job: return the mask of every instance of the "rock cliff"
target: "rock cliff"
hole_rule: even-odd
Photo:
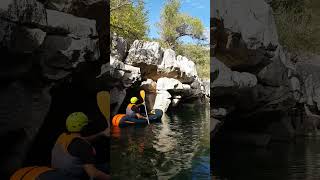
[[[299,114],[304,113],[304,109],[301,108],[301,104],[307,104],[314,107],[319,107],[319,83],[318,79],[320,71],[316,56],[305,58],[301,55],[293,55],[293,53],[288,52],[279,44],[276,25],[271,7],[263,0],[246,0],[242,1],[236,0],[219,0],[214,4],[211,20],[214,27],[212,31],[214,37],[212,42],[213,52],[213,57],[211,57],[211,87],[212,95],[211,130],[217,132],[216,125],[224,121],[227,131],[241,131],[259,133],[268,133],[275,139],[290,138],[302,128],[296,127],[293,119],[297,119]],[[274,128],[277,123],[281,128]]]
[[[106,70],[104,72],[110,72],[110,79],[113,79],[114,88],[111,90],[113,109],[112,115],[115,115],[119,110],[125,99],[128,99],[126,91],[132,87],[137,87],[135,90],[137,91],[136,96],[138,95],[138,89],[144,89],[146,92],[146,102],[148,110],[155,109],[160,109],[166,112],[170,105],[175,106],[181,101],[179,100],[187,101],[191,99],[198,99],[202,97],[209,97],[209,80],[202,80],[198,77],[195,63],[187,58],[176,54],[174,50],[161,48],[159,42],[152,42],[139,40],[135,40],[130,46],[126,40],[113,34],[111,36],[111,42],[110,66],[106,65]]]

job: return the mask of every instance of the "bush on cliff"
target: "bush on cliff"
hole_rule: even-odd
[[[320,40],[319,36],[320,24],[320,15],[319,11],[320,7],[320,2],[317,0],[273,0],[271,3],[272,9],[273,7],[280,43],[283,44],[290,52],[310,52],[315,53],[319,52],[320,48]]]

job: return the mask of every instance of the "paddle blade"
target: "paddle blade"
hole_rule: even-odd
[[[141,96],[144,101],[145,99],[145,91],[143,90],[140,91],[140,96]]]
[[[100,110],[102,114],[103,114],[107,121],[110,128],[109,118],[110,120],[110,93],[106,91],[101,91],[97,93],[97,103]]]

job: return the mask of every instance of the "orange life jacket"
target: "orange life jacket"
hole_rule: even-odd
[[[129,103],[126,109],[126,115],[130,117],[136,117],[136,112],[132,110],[132,107],[137,105],[133,104],[130,103],[130,105]]]
[[[28,167],[22,168],[16,171],[10,178],[10,180],[35,180],[42,174],[49,171],[53,170],[53,169],[48,167],[32,166],[33,167]]]
[[[82,161],[77,157],[73,156],[68,152],[68,148],[72,141],[76,138],[80,138],[88,142],[79,135],[71,133],[71,134],[64,133],[60,135],[55,144],[52,151],[52,161],[51,163],[53,168],[59,169],[63,171],[64,173],[74,177],[81,176],[86,173],[84,172]],[[94,149],[93,147],[93,151],[95,151]]]

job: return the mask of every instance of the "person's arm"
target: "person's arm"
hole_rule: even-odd
[[[136,113],[136,115],[138,118],[139,119],[146,119],[146,117],[145,117],[139,113]]]
[[[144,102],[140,104],[135,105],[138,107],[145,104]]]
[[[135,116],[136,115],[138,119],[146,119],[142,114],[141,116],[140,111],[137,105],[134,105],[131,109],[135,112]]]
[[[85,137],[86,140],[90,141],[95,139],[101,136],[111,137],[110,136],[110,128],[106,128],[105,130],[99,133],[89,136]]]
[[[70,144],[68,148],[68,152],[73,156],[77,157],[81,160],[82,166],[87,174],[90,178],[94,178],[98,180],[106,180],[110,179],[110,175],[107,174],[97,169],[94,165],[95,161],[95,157],[96,153],[94,149],[91,145],[91,144],[84,140],[80,138],[75,138]]]
[[[97,180],[111,180],[110,175],[107,174],[99,170],[92,164],[84,164],[83,167],[86,172],[90,178],[93,178]]]

